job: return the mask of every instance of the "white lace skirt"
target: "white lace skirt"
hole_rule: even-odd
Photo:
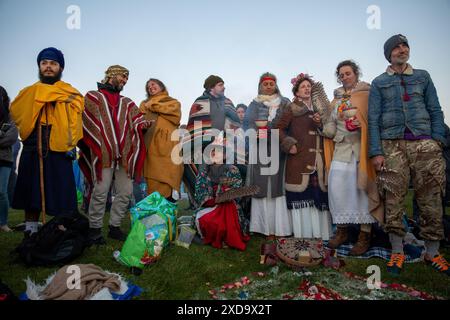
[[[329,240],[332,234],[331,216],[329,210],[319,211],[316,207],[312,206],[308,206],[308,207],[290,210],[292,217],[293,233],[296,238],[306,238],[310,239],[315,238],[319,238],[323,240]]]
[[[358,165],[353,154],[350,163],[336,161],[332,161],[328,180],[329,182],[328,190],[329,200],[329,206],[333,221],[334,224],[369,224],[377,222],[368,211],[368,198],[365,191],[358,189],[357,184],[357,173]]]
[[[263,234],[267,236],[271,235],[280,236],[288,236],[292,235],[292,218],[288,209],[285,196],[281,196],[274,198],[252,198],[251,208],[250,231]]]

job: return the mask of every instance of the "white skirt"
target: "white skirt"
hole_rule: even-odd
[[[330,212],[328,210],[320,211],[316,207],[312,206],[308,206],[308,207],[290,210],[292,217],[292,221],[294,237],[299,238],[309,238],[307,239],[318,238],[328,241],[333,233],[332,231],[331,218]]]
[[[252,198],[251,207],[250,232],[254,232],[263,234],[267,236],[272,235],[283,237],[292,235],[292,217],[288,210],[285,196],[281,196],[274,198]]]
[[[368,198],[366,192],[358,188],[357,183],[357,175],[358,165],[354,156],[352,153],[352,158],[350,163],[336,161],[332,161],[328,180],[329,182],[328,190],[329,200],[329,206],[333,221],[334,224],[371,224],[376,222],[376,221],[369,212],[368,205]]]

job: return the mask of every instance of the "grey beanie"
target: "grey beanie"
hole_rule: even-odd
[[[398,34],[391,37],[385,42],[384,47],[384,54],[386,59],[390,62],[391,62],[390,56],[394,48],[400,44],[403,43],[409,48],[408,40],[405,36],[401,34]]]

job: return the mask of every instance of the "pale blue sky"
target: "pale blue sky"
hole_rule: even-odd
[[[138,104],[145,98],[144,84],[149,77],[159,78],[166,84],[171,95],[182,102],[183,124],[187,121],[190,105],[203,91],[203,80],[210,74],[218,74],[225,80],[226,94],[234,103],[249,103],[256,95],[259,76],[267,70],[277,75],[280,89],[285,96],[292,98],[290,79],[301,72],[306,72],[323,82],[330,99],[337,84],[334,75],[336,64],[350,57],[359,63],[363,72],[363,80],[370,81],[385,70],[388,64],[383,55],[383,43],[393,34],[402,33],[408,37],[411,49],[410,63],[416,68],[428,70],[433,78],[448,124],[450,115],[450,0],[417,1],[413,0],[383,1],[375,0],[308,1],[294,0],[236,0],[216,1],[198,0],[122,1],[46,0],[42,1],[0,0],[0,84],[6,88],[13,99],[20,89],[35,82],[37,78],[36,56],[41,49],[52,45],[64,51],[66,63],[63,79],[84,93],[96,87],[96,82],[103,78],[104,72],[109,65],[120,64],[130,69],[130,79],[123,92]],[[65,12],[71,4],[81,8],[81,30],[69,30],[65,24],[70,15]],[[370,15],[366,11],[369,5],[378,5],[381,11],[381,30],[369,30],[366,23]]]

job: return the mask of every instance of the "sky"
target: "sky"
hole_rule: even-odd
[[[401,33],[408,37],[411,50],[410,62],[414,68],[427,70],[434,81],[447,123],[450,123],[450,0],[431,0],[427,1],[405,0],[390,1],[378,0],[303,1],[299,0],[228,0],[224,1],[198,0],[130,0],[126,1],[110,0],[42,0],[38,1],[12,0],[0,0],[0,82],[13,100],[21,89],[38,80],[37,55],[42,49],[51,46],[59,48],[64,53],[66,66],[62,78],[83,93],[96,88],[96,82],[102,80],[107,66],[121,64],[130,70],[129,80],[122,93],[139,104],[145,97],[145,83],[150,78],[157,78],[164,82],[172,96],[182,103],[182,123],[186,123],[190,107],[195,99],[203,93],[203,81],[211,74],[219,75],[225,80],[225,93],[235,104],[242,103],[249,104],[257,94],[258,81],[261,74],[268,71],[275,74],[282,94],[292,100],[290,79],[302,72],[309,74],[322,83],[331,101],[333,90],[339,86],[334,75],[337,64],[344,59],[353,59],[360,65],[363,75],[361,80],[369,82],[385,71],[388,64],[383,55],[383,44],[392,35]]]

